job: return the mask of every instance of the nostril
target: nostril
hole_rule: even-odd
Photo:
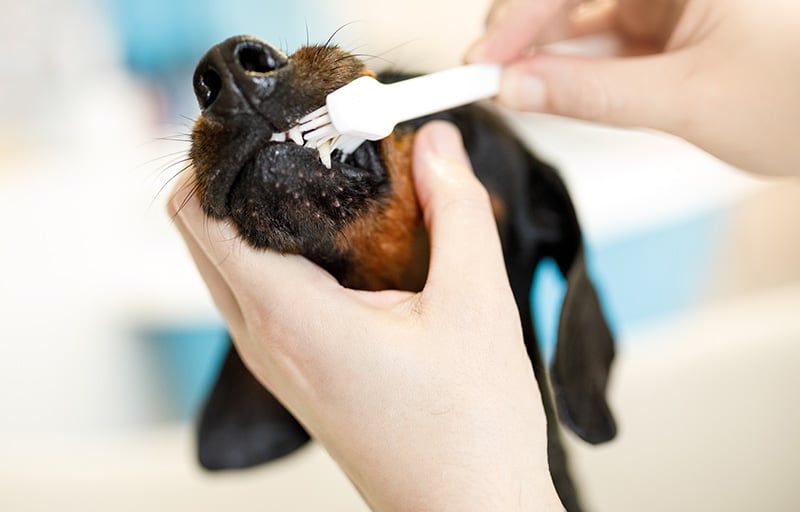
[[[196,96],[198,100],[201,109],[204,110],[211,106],[217,98],[222,88],[222,80],[219,74],[214,69],[208,69],[203,72],[196,74],[194,86]]]
[[[236,50],[236,57],[238,62],[243,69],[249,72],[256,73],[267,73],[282,67],[268,47],[249,41],[240,45]]]
[[[193,76],[193,88],[203,115],[207,119],[224,122],[235,116],[251,114],[272,94],[279,81],[277,70],[286,67],[289,63],[288,57],[278,50],[253,38],[238,36],[226,40],[208,50],[198,63]]]

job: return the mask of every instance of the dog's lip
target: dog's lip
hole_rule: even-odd
[[[231,173],[236,177],[231,180],[230,185],[226,190],[220,191],[221,195],[224,199],[223,207],[223,211],[229,212],[237,182],[242,173],[247,172],[249,163],[256,159],[258,153],[268,150],[277,150],[284,148],[290,151],[298,151],[297,156],[304,154],[320,164],[317,150],[308,146],[296,144],[291,140],[273,140],[274,134],[265,144],[251,154],[241,166]],[[348,154],[344,154],[337,150],[331,155],[339,157],[332,161],[329,169],[340,172],[346,172],[346,167],[357,168],[354,164],[348,161],[350,156],[356,153],[361,147]]]
[[[235,184],[242,173],[247,171],[250,162],[258,158],[259,153],[270,150],[274,151],[281,147],[295,151],[296,158],[302,158],[310,166],[312,158],[318,165],[323,165],[328,171],[341,172],[347,168],[360,168],[352,158],[364,145],[360,146],[349,153],[344,153],[339,150],[331,151],[329,146],[318,148],[305,143],[298,119],[303,119],[304,115],[299,116],[293,116],[280,122],[265,119],[259,131],[263,130],[263,134],[260,138],[262,142],[256,142],[246,155],[241,153],[235,168],[229,166],[235,162],[216,166],[209,181],[209,192],[213,191],[207,198],[209,202],[206,206],[207,211],[218,217],[223,217],[228,214],[235,188]],[[278,131],[287,126],[283,131]]]
[[[349,158],[361,149],[362,145],[360,145],[350,153],[345,153],[338,149],[332,150],[327,147],[323,148],[311,146],[303,141],[302,135],[295,126],[283,132],[274,132],[270,137],[263,149],[273,146],[284,146],[297,147],[316,157],[328,170],[340,168],[344,165],[355,167],[352,163],[348,163]],[[339,157],[335,159],[332,157]]]
[[[274,132],[266,144],[265,148],[272,146],[294,146],[304,150],[310,154],[315,156],[327,169],[331,169],[333,163],[331,159],[332,152],[325,153],[321,148],[315,148],[305,144],[299,131],[296,126],[283,132]],[[342,162],[345,161],[343,157]]]
[[[281,132],[274,132],[270,138],[268,144],[290,144],[298,146],[311,152],[316,153],[319,160],[327,169],[332,169],[332,163],[331,157],[333,153],[328,145],[323,145],[315,148],[305,143],[301,132],[298,126],[294,126],[288,130]]]

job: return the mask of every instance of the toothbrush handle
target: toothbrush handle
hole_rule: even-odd
[[[499,90],[501,69],[499,65],[485,64],[473,64],[436,72],[383,86],[383,98],[392,113],[396,123],[439,112],[495,96]]]
[[[337,133],[376,141],[389,135],[397,123],[427,115],[495,96],[499,89],[500,67],[496,65],[475,64],[442,71],[390,84],[382,84],[373,78],[365,76],[355,80],[328,95],[326,102],[329,117]]]

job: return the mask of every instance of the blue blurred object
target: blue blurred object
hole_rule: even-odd
[[[243,34],[256,36],[289,53],[306,42],[308,37],[315,42],[326,39],[333,30],[331,23],[323,14],[323,3],[317,0],[286,1],[266,0],[229,0],[224,2],[217,0],[104,0],[108,13],[123,52],[126,66],[132,73],[149,81],[160,94],[164,118],[174,121],[195,117],[197,108],[192,90],[192,78],[195,65],[210,47],[230,37]]]
[[[588,244],[587,257],[590,275],[596,286],[612,331],[618,339],[626,337],[631,331],[687,309],[699,303],[708,287],[714,261],[718,260],[720,248],[730,217],[726,210],[720,209],[703,213],[682,221],[600,244]],[[546,361],[550,361],[555,348],[559,314],[565,290],[565,283],[555,263],[549,261],[542,264],[535,275],[532,291],[536,328]]]
[[[152,376],[163,390],[168,409],[168,417],[180,420],[187,420],[194,416],[203,402],[217,376],[220,366],[229,346],[228,335],[224,326],[217,324],[178,324],[165,326],[150,326],[138,330],[138,334],[145,344],[148,352],[152,354],[156,375]]]
[[[231,36],[242,34],[251,34],[266,39],[288,51],[305,41],[307,19],[300,11],[301,3],[269,0],[231,0],[223,2],[216,0],[106,0],[112,20],[117,29],[128,67],[136,74],[152,78],[168,76],[177,68],[184,69],[195,64],[209,47]]]

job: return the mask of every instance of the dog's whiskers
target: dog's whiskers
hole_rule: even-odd
[[[187,157],[188,158],[183,159],[180,161],[170,165],[170,167],[184,163],[187,164],[175,173],[163,184],[161,186],[152,199],[150,205],[151,208],[156,201],[167,187],[167,186],[173,182],[182,174],[188,170],[192,168],[192,163],[191,159]],[[193,181],[197,181],[196,177],[193,177]],[[193,195],[196,190],[191,193]],[[165,169],[162,173],[166,171]]]
[[[194,179],[185,183],[179,190],[179,192],[183,192],[187,187],[191,187],[172,217],[173,222],[177,216],[183,209],[192,200],[199,190],[201,185],[199,181],[195,177]]]

